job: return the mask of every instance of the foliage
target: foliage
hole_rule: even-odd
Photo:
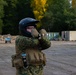
[[[76,0],[72,0],[72,7],[75,8],[76,8]]]
[[[71,30],[72,29],[73,30],[75,25],[75,22],[70,21],[73,20],[75,18],[75,14],[73,12],[72,9],[68,0],[48,0],[48,9],[47,9],[47,12],[45,13],[45,17],[42,19],[42,21],[45,21],[48,22],[45,24],[45,23],[43,23],[45,27],[45,29],[47,29],[48,31],[58,31],[58,32],[64,31],[64,30]],[[46,27],[47,24],[47,27]],[[72,23],[74,23],[72,24]],[[74,25],[73,24],[74,24]],[[72,27],[72,28],[71,28]]]
[[[47,0],[32,0],[31,3],[31,7],[33,8],[33,12],[35,16],[36,19],[40,21],[44,16],[44,14],[46,11],[47,4]]]
[[[17,14],[17,9],[16,11],[17,7],[16,9],[17,0],[4,0],[7,2],[7,6],[4,7],[4,11],[3,24],[4,22],[3,30],[3,34],[14,34],[12,33],[16,34],[16,33],[17,28],[16,30],[17,25],[18,16],[17,18],[18,15]]]
[[[19,0],[4,0],[6,1],[8,5],[4,7],[5,14],[3,19],[4,25],[3,30],[3,34],[9,34],[7,33],[14,35],[15,34],[19,34],[19,32],[18,25],[20,20],[26,17],[34,17],[32,11],[31,7],[30,6],[30,0],[29,1],[27,0],[21,0],[23,1]]]
[[[4,15],[4,7],[6,4],[6,2],[4,0],[0,0],[0,35],[2,33],[2,29],[3,23],[2,19]]]
[[[34,17],[33,10],[31,6],[31,0],[21,0],[23,1],[19,0],[18,1],[17,6],[18,16],[20,17],[18,17],[20,21],[22,18],[29,17]]]
[[[76,30],[76,0],[72,0],[72,1],[71,5],[69,1],[71,0],[21,0],[23,1],[19,0],[0,0],[0,33],[5,34],[12,34],[14,35],[19,33],[18,26],[20,20],[26,17],[31,17],[35,18],[41,22],[38,24],[39,28],[44,28],[48,31],[57,32],[55,31],[60,32],[66,30]]]

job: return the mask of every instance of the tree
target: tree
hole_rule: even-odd
[[[3,34],[9,34],[7,33],[14,35],[19,34],[19,28],[18,30],[19,21],[24,18],[27,17],[34,17],[31,6],[30,5],[30,0],[21,0],[23,1],[19,0],[4,0],[7,2],[7,6],[4,7],[4,10],[5,14],[3,19],[4,25],[3,30]]]
[[[42,17],[43,18],[46,11],[47,5],[47,0],[32,0],[31,3],[31,7],[33,8],[33,12],[35,16],[36,19],[40,21],[41,21]],[[39,26],[40,28],[41,23]]]
[[[19,20],[20,20],[26,17],[34,17],[33,10],[31,6],[31,0],[21,0],[23,1],[19,0],[18,0],[17,7],[18,16]]]
[[[47,12],[45,13],[45,18],[42,19],[48,18],[46,19],[47,25],[50,25],[47,27],[47,31],[49,29],[49,31],[57,31],[60,32],[64,30],[68,30],[68,25],[69,25],[69,23],[66,23],[67,19],[65,19],[70,17],[71,18],[70,16],[72,15],[70,14],[71,11],[70,11],[70,4],[68,0],[48,0],[48,9],[47,9]],[[71,21],[68,19],[69,22]],[[69,13],[67,14],[67,13]],[[66,14],[66,15],[65,14]],[[67,16],[68,15],[68,16]]]
[[[7,6],[4,7],[4,11],[3,24],[4,22],[3,30],[3,34],[15,34],[19,32],[16,30],[18,30],[17,26],[19,25],[17,23],[18,19],[17,10],[16,3],[17,5],[17,0],[4,0],[7,2]]]
[[[76,0],[72,0],[71,5],[71,6],[68,12],[65,11],[65,15],[66,19],[65,22],[68,26],[68,29],[66,30],[76,30]]]
[[[72,0],[72,7],[75,8],[76,8],[76,0]]]
[[[4,15],[4,7],[6,4],[7,3],[3,0],[0,0],[0,35],[2,32],[3,20],[2,19]]]

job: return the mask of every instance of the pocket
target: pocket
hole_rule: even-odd
[[[44,65],[46,64],[46,57],[44,53],[43,52],[39,52],[39,56],[40,62],[41,63]]]
[[[14,66],[17,68],[19,68],[24,66],[23,63],[22,59],[15,59],[14,62]]]
[[[33,52],[31,52],[27,54],[28,56],[27,57],[29,64],[36,65],[45,65],[46,61],[45,54],[43,52],[35,51]]]
[[[23,63],[22,59],[18,56],[14,55],[12,55],[12,67],[14,67],[18,68],[23,67]]]

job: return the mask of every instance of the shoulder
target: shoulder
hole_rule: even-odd
[[[16,39],[16,40],[25,39],[28,37],[22,36],[18,36]]]
[[[18,36],[15,41],[15,43],[22,42],[27,40],[27,37],[23,36]]]

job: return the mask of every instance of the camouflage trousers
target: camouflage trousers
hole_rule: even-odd
[[[43,75],[43,66],[30,66],[26,69],[22,68],[17,69],[16,74],[17,75]]]

